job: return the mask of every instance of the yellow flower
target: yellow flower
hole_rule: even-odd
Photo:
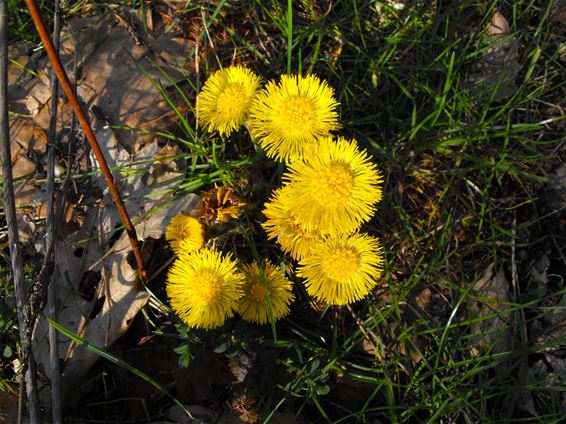
[[[182,251],[186,252],[186,253],[200,249],[204,244],[205,240],[204,235],[204,230],[203,226],[199,220],[187,215],[181,214],[174,217],[166,230],[166,239],[168,240],[173,251],[178,254]]]
[[[257,262],[250,265],[244,265],[241,269],[245,276],[246,281],[244,291],[244,295],[238,305],[237,312],[247,321],[254,322],[260,324],[266,324],[269,320],[269,308],[271,308],[271,315],[274,321],[283,317],[289,313],[289,305],[294,298],[292,291],[292,283],[287,279],[282,271],[270,262],[266,262],[262,277]],[[266,298],[266,294],[269,301],[269,305]]]
[[[298,221],[294,213],[289,207],[289,187],[285,187],[276,190],[274,195],[270,201],[266,203],[263,212],[267,219],[262,225],[268,236],[268,239],[275,239],[283,251],[289,254],[294,260],[299,260],[309,255],[312,247],[319,241],[319,235],[314,229],[307,231]]]
[[[190,253],[181,252],[168,273],[168,279],[166,289],[170,303],[176,313],[184,322],[193,327],[200,328],[213,328],[223,325],[226,319],[233,316],[233,311],[236,307],[243,293],[244,276],[237,268],[237,263],[228,255],[223,257],[220,252],[209,249],[204,249]]]
[[[279,85],[272,81],[257,96],[251,106],[249,124],[250,133],[266,151],[267,155],[287,162],[302,156],[306,147],[310,145],[315,145],[317,141],[339,127],[336,110],[338,103],[335,99],[333,89],[329,87],[327,83],[312,75],[304,77],[289,75],[282,75]]]
[[[375,205],[382,197],[381,185],[382,178],[376,166],[371,161],[367,152],[358,150],[355,140],[349,141],[339,137],[335,143],[330,137],[322,140],[317,148],[309,151],[302,160],[289,163],[290,172],[283,176],[289,187],[288,206],[306,231],[316,230],[320,235],[334,237],[353,233],[365,222],[371,218],[375,210]]]
[[[331,239],[319,244],[310,256],[301,261],[297,275],[305,279],[306,289],[309,294],[318,299],[334,305],[344,305],[361,299],[368,294],[375,285],[383,270],[383,257],[382,248],[377,238],[364,234],[357,233],[348,237]]]
[[[209,77],[199,94],[197,106],[198,121],[208,126],[208,131],[218,130],[222,134],[229,135],[232,131],[237,130],[241,127],[247,118],[248,112],[252,102],[260,86],[261,79],[247,68],[240,66],[231,66],[215,72]]]

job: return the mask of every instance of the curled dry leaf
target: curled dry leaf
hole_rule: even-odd
[[[510,33],[510,28],[509,24],[507,20],[499,11],[495,11],[492,18],[491,22],[486,31],[489,37],[493,37],[507,35]]]
[[[202,194],[202,206],[203,210],[202,215],[204,221],[210,224],[217,223],[224,223],[228,222],[232,219],[236,219],[239,215],[242,208],[247,204],[238,197],[233,188],[221,186],[216,187]]]

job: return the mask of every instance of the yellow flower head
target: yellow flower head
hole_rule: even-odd
[[[233,316],[233,311],[236,307],[243,293],[244,276],[237,268],[237,263],[228,255],[223,257],[220,252],[210,249],[204,249],[190,253],[181,252],[168,273],[168,279],[166,289],[171,305],[176,313],[184,322],[193,327],[200,328],[213,328],[223,325],[226,319]]]
[[[317,141],[339,127],[336,110],[338,103],[335,99],[333,89],[329,87],[327,83],[312,75],[304,77],[289,75],[282,75],[279,85],[272,81],[259,93],[251,106],[249,124],[250,133],[266,151],[267,155],[287,162],[302,156],[306,147],[317,143]]]
[[[187,253],[199,249],[203,246],[205,241],[204,234],[204,230],[203,226],[199,220],[187,215],[181,214],[174,217],[166,230],[166,239],[168,240],[173,251],[178,255],[182,251]]]
[[[238,304],[237,312],[247,321],[254,322],[260,324],[266,324],[269,320],[269,308],[270,306],[273,320],[277,320],[283,317],[289,313],[289,305],[294,298],[292,291],[292,283],[287,279],[282,271],[270,262],[266,262],[262,277],[257,263],[246,265],[241,268],[246,280],[243,297]],[[267,297],[270,300],[268,305]]]
[[[294,260],[299,260],[309,255],[313,245],[319,242],[320,237],[314,229],[307,230],[300,224],[292,210],[288,207],[289,201],[289,187],[284,187],[275,191],[273,198],[266,204],[263,213],[267,219],[262,225],[268,236],[268,239],[275,239],[283,251],[289,254]]]
[[[307,231],[316,229],[320,235],[335,237],[355,232],[362,224],[371,218],[375,210],[375,205],[382,197],[381,185],[382,177],[366,152],[358,150],[355,140],[349,141],[339,137],[335,143],[330,137],[322,140],[317,148],[309,151],[302,160],[289,163],[290,172],[283,176],[289,187],[288,206],[295,214],[297,219]]]
[[[361,299],[368,294],[375,285],[382,272],[383,262],[383,255],[381,245],[375,237],[357,233],[348,237],[331,239],[319,244],[312,254],[303,260],[297,275],[305,279],[306,289],[309,294],[318,299],[334,305],[344,305]]]
[[[232,131],[237,130],[241,127],[247,118],[248,112],[252,102],[260,86],[261,79],[247,68],[240,66],[232,66],[214,72],[208,79],[201,90],[197,103],[197,114],[199,122],[208,126],[208,131],[217,130],[222,134],[229,135]]]

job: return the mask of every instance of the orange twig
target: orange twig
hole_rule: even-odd
[[[115,180],[107,164],[93,132],[75,94],[69,79],[62,65],[58,54],[54,46],[51,38],[44,25],[39,9],[35,0],[25,0],[26,5],[30,13],[40,37],[45,47],[48,56],[54,71],[69,102],[74,110],[78,120],[82,127],[85,135],[98,162],[127,233],[132,247],[138,268],[139,274],[143,281],[147,280],[147,275],[140,249],[135,229],[132,224],[126,209],[116,186]]]

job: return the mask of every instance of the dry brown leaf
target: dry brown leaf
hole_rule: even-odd
[[[548,182],[540,197],[542,213],[546,215],[553,215],[557,218],[561,216],[557,213],[561,211],[563,216],[566,208],[566,164],[563,163],[556,167],[548,176]]]
[[[125,233],[111,247],[110,242],[115,227],[120,225],[119,217],[108,195],[103,195],[103,201],[92,200],[81,228],[56,245],[54,281],[59,297],[60,312],[58,322],[97,346],[107,348],[125,332],[134,317],[149,299],[149,293],[139,290],[136,282],[137,273],[128,263],[128,254],[132,249]],[[119,181],[119,188],[126,201],[126,206],[134,222],[139,239],[158,238],[162,236],[172,216],[191,209],[198,200],[195,194],[165,202],[159,199],[147,198],[154,192],[174,188],[177,183],[173,177],[182,175],[184,171],[181,166],[177,171],[168,173],[169,183],[158,183],[155,179],[153,185],[146,185],[152,166],[152,158],[159,154],[160,146],[156,142],[148,144],[133,157],[111,145],[110,150],[116,153],[115,163],[126,177]],[[100,358],[83,346],[74,344],[64,338],[60,343],[61,355],[65,362],[63,381],[68,402],[73,403],[76,389],[92,365]],[[40,321],[35,334],[37,363],[46,370],[49,379],[48,348],[46,337],[47,325]],[[103,185],[102,176],[93,178],[93,184]],[[93,286],[86,289],[81,283],[90,279]]]
[[[510,28],[509,24],[507,20],[499,11],[495,11],[492,18],[491,22],[486,32],[489,36],[493,37],[497,36],[506,35],[510,33]]]
[[[416,305],[423,311],[427,309],[431,301],[432,297],[432,292],[428,287],[424,289],[416,296],[415,301]]]
[[[229,368],[237,383],[243,383],[254,364],[255,355],[253,353],[249,355],[245,354],[241,354],[235,357],[230,359],[228,364]]]
[[[236,194],[233,188],[224,186],[216,187],[202,194],[203,212],[202,216],[204,221],[208,223],[209,225],[215,223],[224,223],[228,222],[232,219],[236,219],[239,215],[242,209],[246,204]]]
[[[0,391],[0,424],[12,424],[17,422],[18,414],[18,396],[12,393]]]
[[[517,87],[514,80],[521,67],[517,60],[518,56],[518,40],[512,35],[508,21],[499,11],[495,11],[489,25],[486,30],[486,37],[483,43],[484,52],[474,64],[468,76],[468,88],[481,100],[500,100],[509,97],[516,91]]]
[[[552,5],[550,16],[550,20],[554,23],[553,27],[554,31],[558,37],[563,36],[566,32],[566,0],[555,0]]]
[[[184,78],[179,72],[178,63],[190,57],[191,44],[185,40],[172,38],[170,34],[163,32],[154,37],[148,33],[144,45],[137,45],[125,25],[118,25],[115,15],[108,14],[71,19],[62,35],[61,58],[68,72],[75,68],[75,60],[79,78],[77,90],[81,102],[89,107],[91,124],[98,129],[112,125],[146,131],[141,132],[122,129],[115,130],[121,147],[133,154],[145,144],[159,138],[151,132],[167,128],[177,117],[156,86],[160,86],[175,101],[177,94],[171,87],[171,81],[183,83]],[[37,218],[39,209],[47,202],[44,187],[36,184],[35,179],[39,177],[44,178],[45,148],[45,136],[50,120],[49,106],[51,91],[48,75],[49,63],[45,57],[34,70],[37,77],[18,82],[16,69],[9,88],[10,109],[14,114],[10,122],[11,147],[17,206],[25,205],[32,209],[25,211],[33,218]],[[69,125],[72,112],[60,93],[58,131]],[[13,56],[18,62],[26,63],[20,51],[14,51]],[[102,133],[98,133],[99,142],[104,150],[106,143]],[[80,171],[86,171],[84,163]],[[35,236],[29,233],[28,239]]]
[[[529,367],[529,383],[534,384],[540,387],[549,387],[548,395],[552,397],[552,402],[556,405],[560,405],[559,407],[562,413],[566,414],[566,397],[564,393],[552,388],[563,387],[566,383],[566,359],[560,357],[554,354],[544,352],[544,360],[540,359]],[[535,411],[528,410],[536,416],[536,411]],[[532,409],[534,410],[534,403]]]
[[[29,60],[29,50],[33,47],[30,43],[26,41],[21,41],[15,43],[11,42],[8,48],[9,49],[8,54],[9,58],[8,71],[8,84],[12,84],[15,83],[23,72]]]
[[[174,120],[174,113],[142,69],[167,91],[170,81],[160,73],[162,69],[175,81],[181,80],[175,65],[163,58],[181,58],[188,55],[189,43],[163,34],[153,38],[148,34],[147,45],[136,45],[123,25],[117,25],[115,19],[110,15],[71,20],[61,48],[62,58],[68,70],[74,67],[75,52],[79,72],[78,93],[82,102],[96,112],[90,115],[93,129],[110,167],[118,167],[115,176],[128,211],[135,224],[139,239],[160,238],[172,216],[192,209],[197,202],[196,195],[167,199],[165,193],[172,192],[183,179],[185,168],[183,163],[173,159],[179,152],[177,146],[160,147],[157,136],[150,132],[164,129]],[[65,228],[65,239],[56,242],[53,283],[57,286],[60,324],[99,347],[107,348],[124,333],[135,316],[148,300],[149,294],[138,289],[136,271],[129,265],[128,256],[131,250],[128,238],[124,235],[114,240],[114,232],[121,224],[105,183],[101,175],[93,175],[88,182],[88,197],[81,199],[80,215],[67,221],[72,224]],[[49,120],[49,87],[45,61],[38,71],[39,77],[11,87],[11,110],[28,117],[16,116],[11,123],[14,174],[21,179],[16,187],[18,206],[28,205],[29,244],[41,242],[42,230],[35,225],[35,219],[43,211],[46,200],[45,187],[34,183],[45,159],[45,134]],[[62,378],[68,407],[76,400],[77,390],[90,368],[100,357],[80,345],[76,345],[61,336],[60,355],[65,362]],[[50,380],[48,359],[47,324],[42,319],[37,325],[34,336],[35,352],[38,365]],[[58,130],[69,124],[71,115],[68,105],[62,102]],[[81,171],[97,169],[98,164],[92,159],[81,164]],[[49,406],[49,384],[45,384],[40,394]],[[113,130],[111,125],[147,130],[143,133],[125,130]]]
[[[468,320],[480,320],[470,326],[472,336],[470,340],[471,350],[474,355],[478,355],[488,350],[496,353],[507,352],[511,346],[510,318],[507,304],[510,300],[509,293],[509,284],[501,267],[496,274],[494,270],[495,265],[491,264],[486,270],[484,274],[475,284],[472,290],[472,295],[468,300]]]
[[[67,50],[69,62],[75,50],[79,57],[81,80],[78,87],[88,87],[92,92],[83,94],[83,101],[87,102],[102,112],[94,118],[98,121],[102,116],[108,120],[110,124],[134,128],[138,130],[164,128],[171,124],[176,117],[173,111],[154,85],[161,83],[166,92],[171,83],[169,79],[179,82],[185,78],[179,73],[176,60],[184,61],[189,55],[191,45],[186,40],[174,39],[165,32],[154,38],[148,35],[145,45],[136,45],[127,28],[119,23],[113,15],[108,15],[102,18],[98,16],[81,19],[72,19],[69,23],[72,35],[76,40]],[[116,130],[120,143],[129,151],[133,151],[136,146],[152,140],[156,136],[125,130]],[[143,71],[156,81],[153,84]],[[174,98],[175,91],[171,89],[170,94]],[[91,94],[90,98],[84,97]]]

